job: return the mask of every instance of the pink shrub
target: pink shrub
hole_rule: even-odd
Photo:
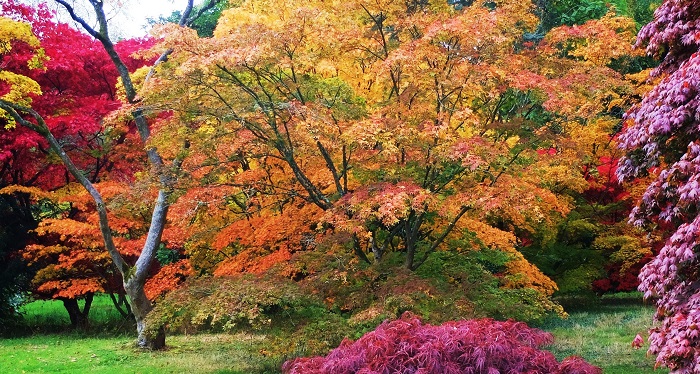
[[[489,319],[448,322],[438,326],[424,324],[414,315],[407,312],[398,320],[383,323],[375,330],[366,334],[355,342],[346,339],[325,357],[299,358],[285,362],[282,369],[287,374],[321,374],[420,373],[424,374],[435,373],[445,374],[456,373],[486,374],[507,373],[535,373],[584,374],[601,373],[601,370],[587,363],[581,357],[569,357],[559,364],[552,353],[538,349],[554,340],[550,333],[528,327],[525,323],[510,321],[502,322]]]

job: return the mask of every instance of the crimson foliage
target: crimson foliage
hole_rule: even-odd
[[[408,312],[397,320],[383,323],[375,330],[366,334],[355,342],[346,339],[325,357],[299,358],[285,362],[282,369],[287,374],[356,373],[469,373],[474,374],[513,373],[559,373],[576,374],[601,373],[600,369],[589,364],[579,357],[568,357],[560,365],[552,353],[538,349],[552,342],[553,338],[549,333],[529,327],[522,322],[481,319],[445,323],[438,326],[424,324],[414,315]]]
[[[115,87],[117,82],[118,72],[98,41],[64,23],[56,23],[54,14],[43,4],[34,7],[15,0],[4,0],[0,6],[0,16],[7,17],[30,24],[48,58],[44,63],[44,69],[30,69],[26,62],[33,54],[27,45],[13,46],[12,53],[5,54],[0,62],[1,69],[30,77],[40,85],[43,94],[33,98],[33,106],[46,121],[47,125],[76,163],[93,182],[99,179],[106,173],[129,179],[135,166],[110,154],[110,148],[124,142],[126,135],[113,130],[109,135],[103,127],[104,117],[120,106]],[[49,155],[49,146],[40,135],[20,126],[0,131],[0,188],[11,184],[27,186],[37,186],[47,190],[59,189],[69,181],[64,166]],[[120,55],[129,56],[152,45],[153,41],[140,39],[119,41],[115,47]],[[128,57],[124,61],[131,72],[152,62],[138,57]],[[9,86],[0,84],[0,93],[5,93]]]

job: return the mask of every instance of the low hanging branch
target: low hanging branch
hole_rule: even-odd
[[[108,220],[106,207],[102,197],[90,181],[86,178],[84,174],[72,161],[63,149],[60,144],[50,131],[43,118],[33,109],[9,102],[4,100],[0,100],[0,108],[9,113],[16,123],[33,131],[39,134],[47,140],[51,148],[61,159],[67,169],[70,173],[88,192],[95,201],[98,213],[100,225],[100,230],[104,240],[106,248],[119,271],[123,273],[127,272],[128,266],[117,250],[113,240]],[[30,121],[24,118],[20,113],[25,113],[34,119],[36,123]]]

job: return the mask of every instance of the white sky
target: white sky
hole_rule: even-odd
[[[110,22],[110,36],[115,40],[122,38],[128,38],[142,36],[148,34],[147,23],[147,18],[152,18],[157,19],[160,15],[168,16],[175,10],[184,10],[187,0],[104,0],[105,4],[104,8]],[[23,0],[24,3],[30,3],[35,4],[41,2],[46,2],[50,9],[58,10],[60,21],[73,24],[69,16],[61,5],[51,0]],[[95,23],[88,20],[92,12],[92,8],[87,0],[72,0],[77,13],[85,18],[88,23]],[[195,5],[200,3],[202,0],[195,0]],[[83,29],[75,25],[79,30]]]
[[[152,18],[156,19],[161,15],[166,16],[170,15],[173,11],[177,10],[184,11],[187,1],[183,0],[132,0],[130,1],[122,1],[125,5],[125,9],[119,12],[113,20],[111,24],[115,31],[119,30],[125,38],[141,36],[148,34],[147,18]]]

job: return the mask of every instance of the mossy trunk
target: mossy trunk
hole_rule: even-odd
[[[139,287],[133,284],[126,283],[125,288],[131,302],[131,309],[136,322],[138,335],[137,344],[140,348],[152,350],[160,350],[165,348],[165,332],[163,327],[152,328],[148,326],[146,317],[153,308],[153,304],[146,296],[143,290],[143,286]]]

